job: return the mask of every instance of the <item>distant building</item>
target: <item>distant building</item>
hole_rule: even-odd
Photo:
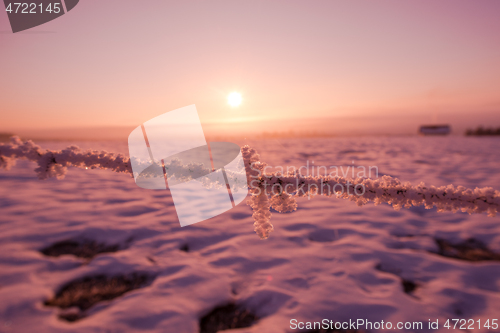
[[[448,125],[422,125],[419,130],[419,134],[424,135],[446,135],[450,134],[452,128]]]

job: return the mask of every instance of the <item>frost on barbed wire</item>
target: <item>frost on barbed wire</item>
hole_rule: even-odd
[[[194,163],[182,164],[182,161],[177,158],[173,159],[166,163],[159,161],[155,161],[152,163],[149,161],[140,161],[134,157],[134,165],[139,165],[143,164],[149,166],[139,173],[135,171],[133,174],[136,181],[141,179],[156,178],[158,177],[163,179],[167,175],[169,184],[176,184],[193,180],[194,179],[202,183],[205,188],[219,188],[226,185],[223,179],[216,179],[216,181],[212,181],[206,176],[212,171],[210,168],[206,168],[203,163],[197,164]],[[165,173],[164,175],[163,166],[165,167]]]
[[[262,239],[268,238],[273,228],[271,222],[271,208],[281,213],[295,211],[297,207],[296,197],[321,195],[347,199],[355,202],[360,206],[372,201],[377,205],[383,203],[391,204],[395,210],[423,205],[428,209],[436,207],[439,212],[448,211],[456,212],[460,210],[469,214],[487,212],[489,216],[495,216],[500,205],[500,192],[491,188],[477,188],[473,190],[460,186],[456,187],[452,185],[438,187],[421,185],[413,186],[409,183],[402,183],[396,178],[385,176],[378,179],[361,178],[349,179],[337,176],[303,176],[298,173],[265,173],[267,164],[260,161],[260,157],[255,149],[245,146],[241,149],[245,170],[231,171],[226,170],[227,177],[235,182],[242,173],[246,172],[247,184],[240,183],[236,186],[232,186],[231,190],[248,187],[251,197],[247,202],[254,211],[253,215],[255,231]],[[9,144],[0,144],[0,168],[9,168],[14,165],[16,159],[25,158],[38,164],[35,170],[41,180],[52,177],[63,178],[69,166],[92,169],[97,168],[132,174],[130,159],[124,155],[92,150],[84,151],[74,145],[59,151],[44,150],[30,141],[23,142],[17,137],[13,137]],[[191,180],[194,172],[198,174],[208,174],[211,170],[200,164],[191,164],[183,165],[181,161],[174,159],[165,164],[168,176],[183,181]],[[212,180],[205,176],[197,178],[205,187],[226,186],[222,179]],[[154,177],[159,175],[149,174],[147,171],[140,176]]]
[[[438,187],[427,186],[423,183],[413,187],[410,183],[402,183],[396,178],[384,176],[379,179],[360,178],[356,179],[349,179],[337,176],[303,176],[298,173],[283,174],[279,173],[265,173],[266,164],[261,162],[258,153],[246,145],[242,150],[252,196],[248,203],[255,212],[253,216],[255,221],[256,231],[261,238],[267,238],[274,227],[270,222],[271,216],[270,207],[279,212],[288,212],[296,210],[297,206],[294,196],[309,198],[316,195],[333,196],[350,200],[356,202],[359,207],[372,200],[377,205],[383,203],[391,204],[395,210],[423,205],[428,209],[436,207],[438,212],[450,211],[455,212],[459,211],[466,212],[470,214],[487,212],[490,217],[495,216],[500,205],[500,192],[489,187],[485,188],[468,189],[462,186],[456,187],[452,185]]]
[[[267,239],[270,233],[273,229],[273,226],[270,222],[271,216],[270,207],[281,213],[290,212],[296,210],[297,204],[293,196],[283,191],[280,193],[272,193],[273,187],[268,188],[264,187],[263,175],[267,164],[260,161],[260,156],[255,149],[245,146],[241,149],[243,158],[251,197],[247,202],[255,212],[253,214],[255,231],[261,239]]]
[[[15,160],[24,158],[37,163],[38,167],[35,170],[39,179],[47,179],[53,177],[60,179],[64,178],[69,166],[94,169],[95,168],[108,169],[117,172],[131,173],[129,158],[122,154],[115,154],[104,151],[86,150],[84,151],[75,146],[70,146],[65,149],[57,151],[45,150],[35,144],[30,140],[23,142],[17,137],[12,137],[9,144],[0,144],[0,167],[8,169],[15,164]]]
[[[38,166],[35,170],[39,179],[45,179],[52,178],[63,179],[67,171],[67,167],[73,167],[89,169],[98,169],[110,170],[115,172],[132,174],[132,170],[129,158],[122,154],[115,154],[104,151],[90,150],[82,150],[76,146],[70,146],[62,150],[46,150],[35,144],[30,140],[23,142],[17,137],[12,137],[9,143],[5,144],[0,144],[0,168],[9,169],[15,165],[16,159],[27,159],[38,164]],[[193,179],[192,175],[205,175],[210,173],[211,169],[205,167],[201,164],[190,163],[183,165],[179,159],[171,159],[165,166],[167,176],[171,177],[179,182],[189,181]],[[218,181],[214,182],[209,180],[207,177],[202,176],[196,179],[201,182],[205,187],[213,187],[226,186],[225,182]],[[155,173],[158,169],[151,168],[152,171],[143,171],[140,176],[145,178],[163,176]],[[238,178],[238,172],[227,171],[227,176],[233,179]],[[142,163],[150,165],[150,161],[136,161],[137,165]],[[161,166],[161,162],[154,162]]]

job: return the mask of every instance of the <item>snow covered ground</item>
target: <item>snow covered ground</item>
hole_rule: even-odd
[[[0,332],[199,332],[199,319],[218,306],[234,302],[250,310],[260,318],[255,324],[237,332],[299,332],[290,327],[291,318],[303,322],[327,319],[339,322],[361,319],[377,322],[424,322],[422,332],[430,331],[427,322],[439,320],[439,331],[454,331],[443,328],[446,319],[474,319],[474,332],[496,331],[478,327],[477,321],[500,319],[500,262],[495,260],[474,262],[441,256],[436,239],[443,239],[454,245],[473,238],[483,243],[493,252],[500,252],[500,217],[445,213],[417,208],[396,211],[387,205],[358,207],[351,201],[322,197],[298,199],[298,211],[287,214],[273,213],[272,222],[275,229],[268,240],[261,240],[253,231],[252,210],[244,203],[215,218],[184,228],[180,227],[172,201],[166,191],[145,190],[137,187],[129,175],[96,170],[70,169],[64,180],[37,180],[32,163],[21,161],[10,171],[0,170]],[[489,186],[500,190],[499,138],[434,137],[367,137],[365,138],[285,139],[245,142],[261,152],[261,160],[275,166],[301,166],[314,161],[315,166],[378,166],[379,175],[388,175],[417,184],[422,181],[430,185],[461,185],[472,188]],[[44,305],[66,284],[89,276],[129,276],[133,273],[151,276],[149,284],[108,301],[99,302],[85,312],[85,317],[73,323],[58,318],[63,309]],[[119,247],[118,251],[99,254],[90,260],[65,255],[57,257],[46,256],[39,251],[63,240],[86,241]],[[40,142],[42,148],[59,149],[73,143],[81,147],[127,153],[126,144],[107,142],[52,143]]]

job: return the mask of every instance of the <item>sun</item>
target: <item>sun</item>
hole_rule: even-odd
[[[240,93],[236,92],[232,92],[228,97],[228,104],[232,106],[233,107],[239,106],[240,105],[242,101],[242,97]]]

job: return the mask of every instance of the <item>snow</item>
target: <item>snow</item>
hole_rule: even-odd
[[[261,240],[253,231],[252,209],[243,202],[230,211],[206,221],[185,228],[180,227],[172,200],[167,191],[140,189],[130,174],[70,168],[64,179],[39,180],[34,170],[37,164],[19,160],[11,170],[0,170],[0,332],[198,332],[199,318],[217,306],[234,300],[255,312],[261,319],[254,325],[237,332],[291,332],[290,320],[306,321],[364,319],[375,321],[423,321],[425,329],[428,321],[439,319],[441,328],[446,318],[494,319],[500,306],[500,264],[494,261],[470,262],[438,256],[434,237],[458,243],[472,237],[483,242],[493,251],[500,251],[500,217],[489,217],[485,214],[443,213],[418,207],[396,211],[387,204],[357,206],[355,202],[328,197],[298,198],[296,212],[281,214],[273,211],[271,221],[275,228],[267,240]],[[440,137],[365,137],[359,138],[283,139],[245,142],[259,151],[262,160],[273,166],[303,166],[309,158],[317,166],[377,165],[380,176],[389,175],[416,185],[421,182],[437,186],[452,184],[456,186],[500,188],[498,138]],[[66,283],[85,276],[126,274],[144,271],[156,277],[150,285],[92,307],[85,318],[73,323],[58,320],[59,309],[42,305]],[[89,262],[72,256],[48,257],[38,252],[43,248],[66,239],[86,239],[123,246],[119,252],[99,254]],[[110,142],[43,142],[43,148],[62,149],[70,145],[127,154],[126,144]],[[401,279],[413,281],[418,287],[411,295],[403,291]],[[179,250],[185,243],[190,247],[188,252]]]

